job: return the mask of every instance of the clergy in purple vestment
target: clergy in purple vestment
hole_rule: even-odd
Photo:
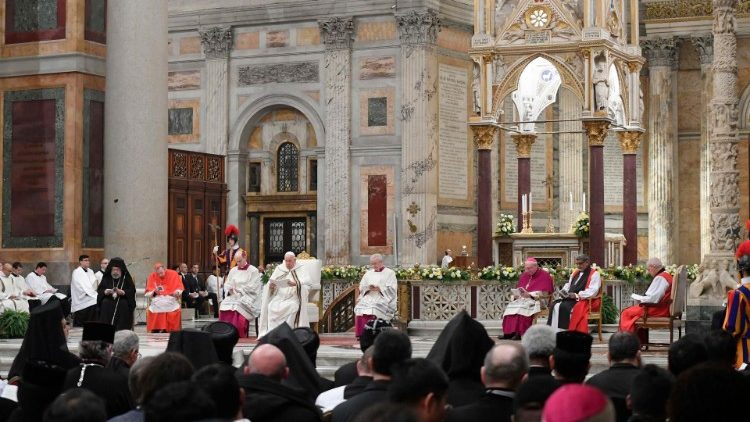
[[[506,308],[503,315],[503,330],[504,338],[520,338],[532,324],[533,320],[533,316],[541,311],[540,301],[539,298],[545,297],[553,292],[554,288],[552,278],[547,271],[539,267],[536,259],[529,257],[524,264],[524,273],[521,275],[516,289],[512,289],[514,300],[509,303]]]

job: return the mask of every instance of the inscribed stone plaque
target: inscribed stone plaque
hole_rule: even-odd
[[[544,183],[547,177],[548,142],[550,142],[550,135],[539,135],[532,146],[530,161],[531,185],[531,191],[535,205],[544,205],[546,198],[546,186]],[[505,201],[515,204],[517,202],[518,176],[518,166],[516,148],[515,144],[509,134],[505,134],[503,171],[505,184],[504,197]]]
[[[469,165],[468,148],[467,103],[467,72],[465,68],[440,63],[439,68],[439,196],[443,198],[463,200],[468,199],[468,169]]]
[[[168,116],[168,135],[185,135],[192,134],[193,126],[193,108],[170,108]]]
[[[62,242],[64,133],[64,88],[6,92],[4,98],[4,144],[3,159],[4,163],[3,208],[3,247],[53,247],[62,246]]]
[[[604,202],[605,206],[610,206],[623,207],[623,159],[621,146],[616,133],[611,131],[605,139],[604,146],[604,180]],[[644,196],[644,186],[643,153],[644,143],[642,142],[636,155],[636,175],[637,207],[645,207]]]
[[[527,44],[542,44],[549,43],[551,37],[549,31],[526,31],[525,36],[525,40]]]
[[[368,98],[368,127],[372,127],[387,126],[387,97],[376,97],[374,98]]]
[[[239,86],[246,86],[270,83],[292,83],[319,82],[319,71],[318,62],[312,62],[281,63],[262,65],[252,65],[242,66],[238,68],[238,72]]]

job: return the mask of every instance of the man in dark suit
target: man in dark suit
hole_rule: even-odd
[[[481,370],[482,381],[486,388],[485,394],[475,403],[455,408],[448,412],[444,421],[449,422],[469,421],[476,422],[488,421],[510,422],[513,414],[513,402],[515,395],[515,391],[527,375],[529,368],[528,358],[522,346],[513,342],[501,342],[488,352]]]
[[[209,293],[204,279],[199,274],[199,264],[194,264],[189,273],[183,273],[183,269],[187,272],[187,264],[180,264],[180,271],[183,281],[184,289],[182,294],[183,302],[189,308],[195,308],[199,313],[205,301],[210,300],[213,306],[213,310],[214,318],[218,318],[219,306],[218,299],[216,293]]]
[[[630,393],[634,378],[639,374],[641,364],[639,339],[634,333],[620,331],[610,337],[608,345],[608,359],[610,363],[609,369],[603,371],[590,378],[586,383],[599,389],[612,400],[617,414],[617,422],[627,421],[631,414],[626,404],[626,398]]]

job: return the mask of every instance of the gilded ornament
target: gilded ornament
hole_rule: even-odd
[[[531,149],[536,138],[536,134],[515,134],[511,136],[516,146],[516,150],[518,158],[530,158],[531,153]]]
[[[473,132],[474,138],[474,142],[478,150],[491,150],[494,142],[495,136],[498,130],[497,126],[491,125],[472,125],[471,128]]]
[[[552,10],[548,6],[540,5],[528,9],[524,16],[526,24],[530,29],[539,30],[547,28],[552,20],[553,14]]]
[[[610,124],[610,121],[607,119],[597,119],[593,120],[586,120],[582,122],[589,141],[589,146],[604,146],[604,141],[607,135]]]
[[[621,147],[624,154],[637,154],[640,144],[642,133],[641,131],[623,131],[618,133]]]

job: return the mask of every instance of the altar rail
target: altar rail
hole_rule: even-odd
[[[453,281],[449,282],[416,280],[399,280],[398,319],[406,323],[413,320],[441,321],[451,319],[458,311],[465,310],[474,318],[481,320],[500,320],[510,298],[510,288],[515,287],[515,283],[492,281]],[[620,280],[606,280],[605,284],[606,294],[611,297],[618,311],[634,304],[630,296],[633,292],[643,293],[647,287],[646,283],[630,283]],[[331,304],[344,292],[358,282],[347,280],[322,280],[321,316],[325,314]],[[332,309],[329,314],[341,315],[345,314],[352,315],[354,309]],[[349,322],[328,327],[330,331],[347,331]],[[352,301],[338,301],[337,306],[353,307]]]

